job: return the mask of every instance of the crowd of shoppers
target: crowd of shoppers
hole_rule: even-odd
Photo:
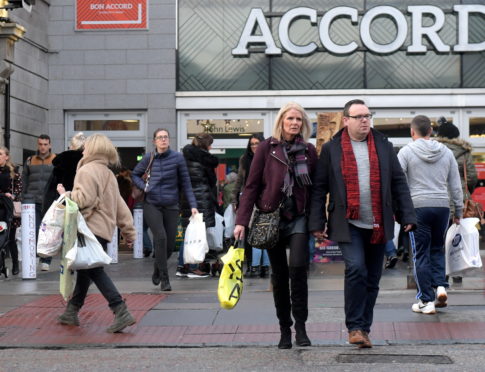
[[[395,227],[400,225],[412,248],[418,300],[411,308],[416,313],[435,314],[437,307],[447,306],[448,280],[445,275],[444,234],[451,223],[460,224],[464,199],[469,198],[477,182],[477,175],[471,156],[472,146],[459,138],[459,129],[444,118],[440,119],[436,138],[429,118],[420,114],[413,119],[410,126],[411,142],[396,153],[390,141],[371,125],[372,113],[364,101],[356,99],[347,102],[343,110],[343,127],[323,145],[319,158],[315,148],[308,140],[311,128],[307,112],[297,103],[291,102],[281,107],[275,119],[272,136],[266,139],[260,134],[251,134],[237,171],[227,173],[222,199],[223,209],[232,207],[236,217],[233,238],[244,243],[248,275],[264,277],[271,271],[271,283],[275,308],[280,328],[279,349],[292,348],[292,329],[294,323],[296,346],[310,346],[311,342],[307,334],[309,241],[329,239],[338,243],[345,263],[344,290],[344,310],[349,343],[362,348],[373,347],[369,336],[383,268],[393,268],[397,262],[396,247],[393,242]],[[207,229],[216,226],[216,213],[221,211],[218,198],[217,157],[210,153],[213,137],[208,133],[199,133],[180,153],[170,148],[170,135],[167,129],[157,129],[153,134],[153,150],[146,153],[131,173],[126,169],[114,175],[120,164],[117,150],[106,136],[97,133],[87,138],[80,132],[71,139],[68,150],[56,155],[52,153],[49,135],[40,135],[37,140],[37,153],[26,160],[21,178],[17,167],[11,162],[8,148],[0,147],[0,221],[9,221],[7,248],[12,260],[12,274],[19,274],[19,260],[14,236],[21,220],[8,215],[11,201],[30,200],[35,203],[37,232],[42,216],[59,194],[66,194],[77,203],[88,225],[105,250],[117,225],[129,248],[136,237],[131,212],[133,201],[130,191],[133,186],[143,190],[144,240],[150,230],[153,236],[154,267],[151,279],[163,291],[171,291],[167,261],[174,250],[178,225],[186,228],[192,216],[201,212]],[[107,332],[118,332],[135,323],[116,287],[102,267],[78,271],[74,292],[59,320],[63,325],[79,325],[78,314],[83,305],[91,282],[95,283],[116,316]],[[272,249],[251,248],[247,240],[255,212],[279,214],[278,234]],[[209,257],[200,265],[185,265],[181,244],[176,276],[194,278],[209,277]],[[49,270],[50,259],[41,259],[41,270]],[[152,255],[151,241],[144,249],[145,257]]]

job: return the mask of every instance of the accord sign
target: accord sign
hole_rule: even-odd
[[[468,23],[470,14],[475,13],[485,15],[485,5],[472,4],[474,5],[453,5],[453,12],[457,13],[458,31],[458,43],[453,46],[447,45],[443,42],[438,34],[445,22],[445,14],[443,10],[435,6],[408,6],[407,11],[411,16],[411,43],[406,49],[408,53],[425,53],[428,48],[422,43],[425,35],[433,48],[439,52],[479,52],[485,50],[485,41],[477,43],[469,43],[469,36]],[[279,25],[278,32],[281,48],[276,45],[268,23],[262,9],[258,8],[251,9],[237,46],[232,51],[233,56],[248,56],[251,51],[247,48],[252,45],[265,46],[264,53],[268,55],[281,55],[284,51],[296,55],[309,55],[317,50],[318,45],[313,41],[305,45],[297,45],[289,38],[291,23],[298,19],[308,19],[311,25],[317,25],[317,10],[306,7],[299,7],[290,10],[282,15]],[[408,34],[408,24],[405,16],[399,9],[389,6],[377,6],[367,11],[360,20],[359,30],[362,43],[368,50],[378,54],[386,54],[394,52],[402,47]],[[318,27],[320,42],[326,50],[337,55],[352,53],[358,49],[358,44],[354,41],[344,45],[337,44],[330,38],[330,28],[333,21],[337,18],[346,17],[350,18],[351,23],[355,25],[359,23],[357,8],[341,6],[332,9],[326,12],[321,19]],[[382,16],[390,18],[394,21],[397,31],[394,40],[387,44],[376,43],[372,38],[370,29],[373,21]],[[432,16],[434,23],[429,26],[423,26],[423,16]],[[260,31],[258,35],[254,34],[258,27]],[[480,17],[482,23],[485,17]]]

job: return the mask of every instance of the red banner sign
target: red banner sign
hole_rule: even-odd
[[[76,0],[76,30],[111,29],[148,29],[148,0]]]

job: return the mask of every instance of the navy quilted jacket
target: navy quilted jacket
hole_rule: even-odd
[[[153,161],[150,178],[148,184],[145,201],[156,206],[172,206],[178,204],[179,200],[179,191],[183,191],[187,200],[188,200],[191,208],[197,208],[197,204],[193,192],[186,162],[182,154],[169,149],[165,152],[156,154]],[[147,168],[150,158],[150,153],[147,153],[137,165],[132,172],[132,179],[135,185],[143,190],[145,187],[145,183],[141,177]]]

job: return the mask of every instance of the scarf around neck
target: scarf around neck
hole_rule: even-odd
[[[347,204],[346,219],[359,220],[360,198],[360,194],[358,174],[358,168],[347,127],[342,131],[341,144],[342,152],[341,167],[347,194]],[[371,239],[371,244],[378,244],[385,243],[385,239],[382,210],[380,170],[379,163],[372,131],[370,131],[367,137],[367,142],[369,158],[370,174],[369,174],[373,220],[373,231]]]
[[[289,197],[293,195],[293,188],[295,180],[299,187],[309,186],[312,184],[308,169],[307,158],[305,154],[306,148],[306,144],[300,136],[296,136],[294,142],[290,143],[291,142],[282,141],[282,146],[285,157],[289,167],[284,179],[284,183],[282,191]]]

